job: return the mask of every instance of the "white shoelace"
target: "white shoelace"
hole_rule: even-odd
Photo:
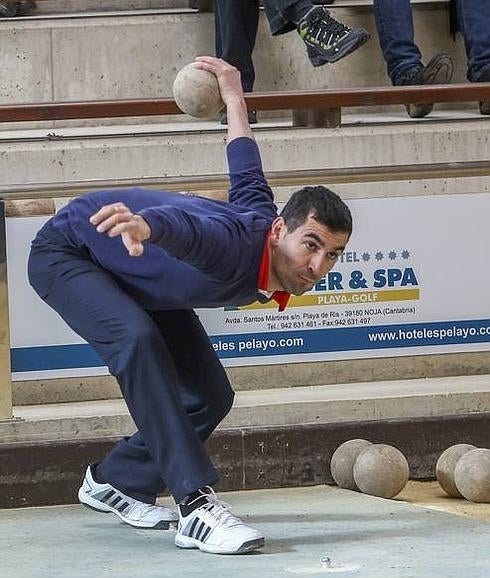
[[[202,497],[206,497],[208,503],[200,507],[215,520],[217,524],[223,525],[229,527],[235,527],[233,526],[243,525],[243,522],[231,512],[231,505],[219,499],[213,489],[208,486],[207,489],[209,493],[203,493],[192,501],[189,505]]]
[[[139,517],[139,519],[143,518],[146,514],[153,512],[154,510],[159,508],[161,506],[142,503],[136,503],[131,511],[131,514]]]

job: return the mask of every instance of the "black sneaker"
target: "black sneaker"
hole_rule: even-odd
[[[298,23],[297,30],[300,36],[306,45],[309,58],[314,67],[335,62],[346,56],[364,44],[370,37],[369,33],[361,28],[351,28],[334,19],[324,6],[315,6],[304,15]]]
[[[257,112],[254,110],[249,110],[248,113],[248,120],[249,124],[257,124],[258,120],[257,119]],[[221,125],[226,125],[228,124],[226,111],[223,111],[219,113],[219,121]]]
[[[445,53],[437,53],[429,62],[426,66],[421,66],[409,69],[406,74],[401,77],[396,84],[399,85],[421,85],[446,84],[451,81],[453,69],[453,64],[450,55]],[[412,118],[422,118],[428,115],[433,109],[433,103],[418,103],[416,104],[407,104],[406,108],[408,115]]]
[[[19,2],[17,2],[17,11],[16,15],[19,16],[25,16],[29,14],[36,9],[36,5],[35,1],[31,0],[23,0]]]
[[[1,2],[0,5],[0,17],[13,17],[17,15],[17,4],[13,3]]]

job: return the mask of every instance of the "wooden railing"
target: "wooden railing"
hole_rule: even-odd
[[[490,100],[490,83],[474,83],[468,84],[391,87],[374,87],[309,91],[269,92],[245,94],[248,109],[263,110],[293,110],[293,126],[336,127],[341,124],[341,109],[352,107],[365,107],[387,105],[399,105],[424,102],[439,103],[482,101]],[[52,121],[57,120],[129,117],[182,114],[173,99],[168,98],[160,99],[138,99],[106,101],[64,102],[9,105],[0,105],[0,122]]]

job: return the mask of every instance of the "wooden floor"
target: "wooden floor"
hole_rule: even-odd
[[[473,503],[463,499],[449,498],[443,491],[437,482],[422,482],[410,481],[402,492],[397,496],[397,500],[402,501],[426,508],[478,519],[490,522],[490,503],[485,504],[481,503]]]

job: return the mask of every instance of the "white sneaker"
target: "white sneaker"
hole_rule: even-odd
[[[111,512],[115,514],[124,522],[136,528],[158,529],[165,530],[169,529],[171,525],[175,526],[179,516],[176,512],[162,506],[149,504],[139,501],[124,494],[108,483],[97,483],[93,478],[90,465],[86,471],[83,483],[78,492],[78,498],[81,503],[99,512]]]
[[[207,501],[184,517],[180,513],[175,545],[181,548],[198,548],[205,552],[219,554],[236,554],[245,553],[263,547],[265,543],[265,538],[260,532],[246,525],[238,518],[231,513],[229,505],[219,500],[211,488],[206,488],[206,492],[202,491],[188,506],[204,497]]]

